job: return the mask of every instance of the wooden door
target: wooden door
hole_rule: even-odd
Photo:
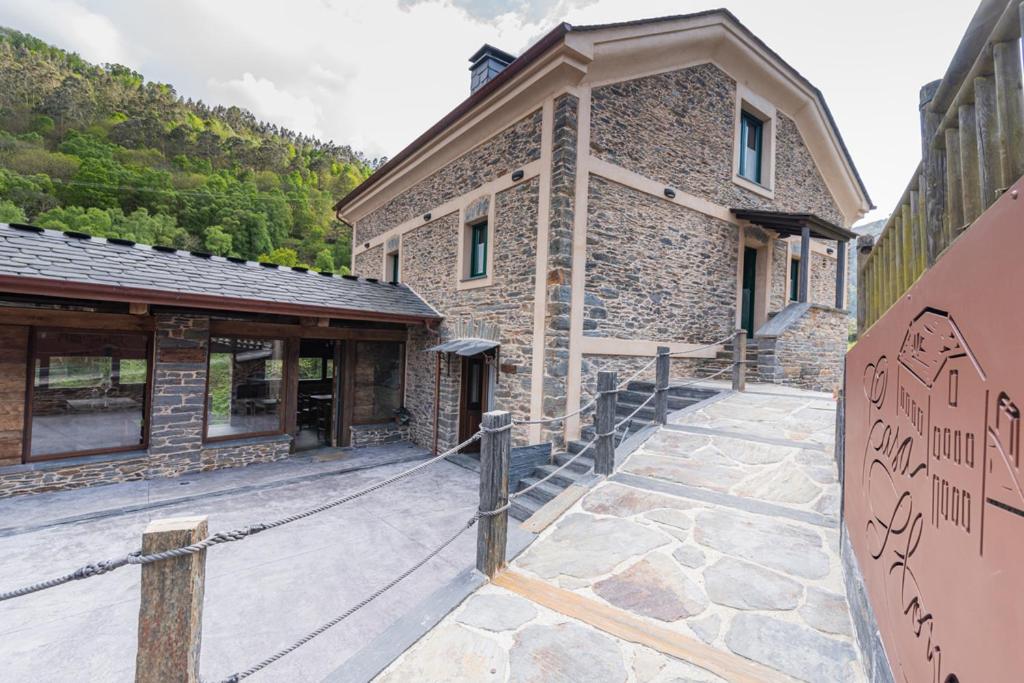
[[[459,426],[459,442],[467,439],[479,430],[486,403],[487,379],[487,367],[483,356],[463,358]],[[479,452],[479,440],[465,448],[465,452]]]

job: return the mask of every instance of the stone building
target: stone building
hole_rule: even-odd
[[[820,92],[725,10],[600,26],[559,25],[517,58],[486,45],[472,57],[471,95],[335,206],[339,218],[353,226],[353,273],[406,284],[445,316],[437,338],[425,329],[410,333],[405,391],[413,439],[422,445],[450,446],[472,433],[481,411],[494,406],[531,420],[572,412],[591,395],[598,369],[630,370],[646,364],[661,344],[676,352],[672,373],[684,377],[723,351],[722,341],[740,327],[749,331],[760,379],[828,390],[840,382],[845,342],[845,254],[850,225],[873,207]],[[549,431],[538,424],[515,436],[519,441],[569,440],[579,435],[579,417]]]

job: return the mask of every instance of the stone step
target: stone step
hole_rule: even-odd
[[[520,480],[519,487],[520,491],[536,484],[537,485],[521,498],[533,497],[538,499],[545,503],[551,500],[564,490],[565,486],[560,486],[554,483],[556,477],[538,484],[540,477],[531,475]],[[562,472],[568,472],[568,468]]]
[[[653,421],[655,417],[655,409],[653,405],[654,401],[650,401],[652,402],[640,409],[633,417],[634,420]],[[639,404],[627,403],[617,403],[616,408],[616,415],[618,419],[622,419],[630,415],[638,408]]]
[[[625,403],[638,405],[644,401],[651,394],[635,391],[631,391],[627,389],[619,392],[617,399],[617,403]],[[693,401],[685,397],[669,395],[668,400],[668,407],[670,411],[682,409],[692,404]]]
[[[717,391],[713,389],[701,388],[690,386],[684,387],[670,387],[668,395],[677,397],[694,399],[697,401],[703,400],[715,395]],[[654,388],[654,383],[650,381],[631,381],[627,388],[632,391],[636,391],[648,395]]]
[[[552,476],[547,483],[553,484],[563,489],[577,482],[583,473],[574,471],[570,468],[565,468]],[[556,465],[543,465],[536,468],[532,476],[522,480],[524,481],[535,478],[539,479],[553,473],[559,467]]]
[[[594,449],[590,449],[586,453],[575,460],[569,465],[567,469],[583,473],[589,472],[593,468],[594,462],[592,456]],[[570,452],[557,453],[554,457],[555,465],[562,466],[567,462],[577,453],[582,449],[586,442],[578,441],[574,441],[570,443]],[[577,450],[572,450],[572,444],[578,444]]]
[[[509,512],[512,517],[521,522],[526,520],[542,507],[543,503],[538,499],[526,495],[513,500]]]

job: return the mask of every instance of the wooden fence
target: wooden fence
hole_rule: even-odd
[[[1024,3],[1019,0],[983,0],[960,44],[944,77],[923,87],[920,100],[922,147],[922,161],[879,237],[873,244],[869,237],[858,242],[858,331],[863,332],[878,320],[973,222],[1024,173],[1024,96],[1022,92],[1021,34],[1024,23]]]

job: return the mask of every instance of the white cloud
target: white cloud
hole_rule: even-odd
[[[77,52],[84,58],[92,62],[130,64],[132,55],[111,19],[88,9],[81,4],[72,0],[34,0],[30,2],[20,2],[16,0],[0,0],[0,24],[37,36],[46,35],[50,41],[67,50]]]
[[[323,110],[310,97],[298,96],[280,88],[269,79],[256,77],[247,71],[240,78],[223,81],[211,78],[208,82],[209,88],[220,100],[234,103],[253,112],[257,117],[299,132],[325,137],[320,125]]]

